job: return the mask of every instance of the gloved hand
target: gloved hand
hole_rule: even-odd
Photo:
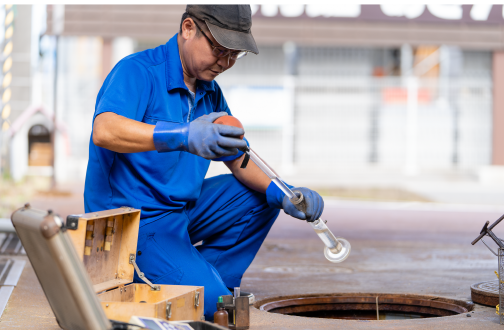
[[[155,147],[158,152],[177,151],[187,151],[191,153],[202,157],[206,159],[212,159],[227,156],[237,155],[239,148],[244,148],[248,144],[243,140],[239,139],[240,135],[244,134],[244,130],[237,127],[225,125],[213,124],[216,119],[227,114],[226,112],[214,112],[210,114],[202,116],[189,123],[178,123],[158,121],[154,130],[153,138]]]
[[[321,196],[316,192],[304,187],[299,188],[295,188],[295,190],[299,191],[303,194],[304,200],[306,204],[306,214],[298,210],[295,206],[289,199],[287,196],[284,196],[282,204],[285,213],[289,214],[293,217],[310,222],[312,222],[320,218],[324,208],[324,202]]]
[[[202,116],[190,123],[188,140],[189,152],[207,159],[212,159],[227,156],[237,155],[239,148],[243,148],[247,146],[246,142],[239,138],[245,131],[241,128],[227,125],[213,124],[216,119],[228,114],[225,112],[217,112]]]
[[[275,183],[271,182],[267,189],[266,194],[268,204],[272,207],[284,209],[284,212],[296,218],[310,222],[312,222],[320,218],[324,208],[324,202],[321,196],[316,192],[305,187],[298,188],[288,185],[291,190],[298,190],[303,194],[306,205],[306,214],[298,210],[285,194],[277,187]]]

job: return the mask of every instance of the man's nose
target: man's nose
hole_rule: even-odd
[[[230,63],[231,59],[230,58],[231,54],[226,55],[228,56],[220,57],[218,59],[217,64],[221,66],[223,69],[224,70],[228,69],[230,67]]]

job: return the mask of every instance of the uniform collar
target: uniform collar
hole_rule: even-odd
[[[187,90],[188,89],[184,82],[183,77],[183,73],[182,66],[180,58],[178,45],[177,40],[178,33],[176,34],[165,44],[166,54],[166,78],[167,90],[170,91],[173,89],[180,88]],[[197,80],[197,88],[200,88],[206,91],[215,91],[214,83],[213,81],[207,82],[208,81]]]

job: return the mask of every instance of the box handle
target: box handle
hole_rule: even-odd
[[[135,270],[138,274],[141,280],[145,282],[148,286],[149,285],[152,291],[160,291],[160,287],[159,285],[155,285],[146,278],[143,272],[142,273],[136,263],[135,258],[135,254],[130,254],[129,263],[133,265]]]

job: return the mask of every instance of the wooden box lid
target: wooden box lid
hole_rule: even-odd
[[[127,207],[122,208],[69,216],[66,225],[69,234],[79,255],[82,260],[94,286],[95,292],[100,292],[121,286],[133,282],[134,267],[130,260],[131,255],[136,256],[137,243],[140,220],[140,210]]]

